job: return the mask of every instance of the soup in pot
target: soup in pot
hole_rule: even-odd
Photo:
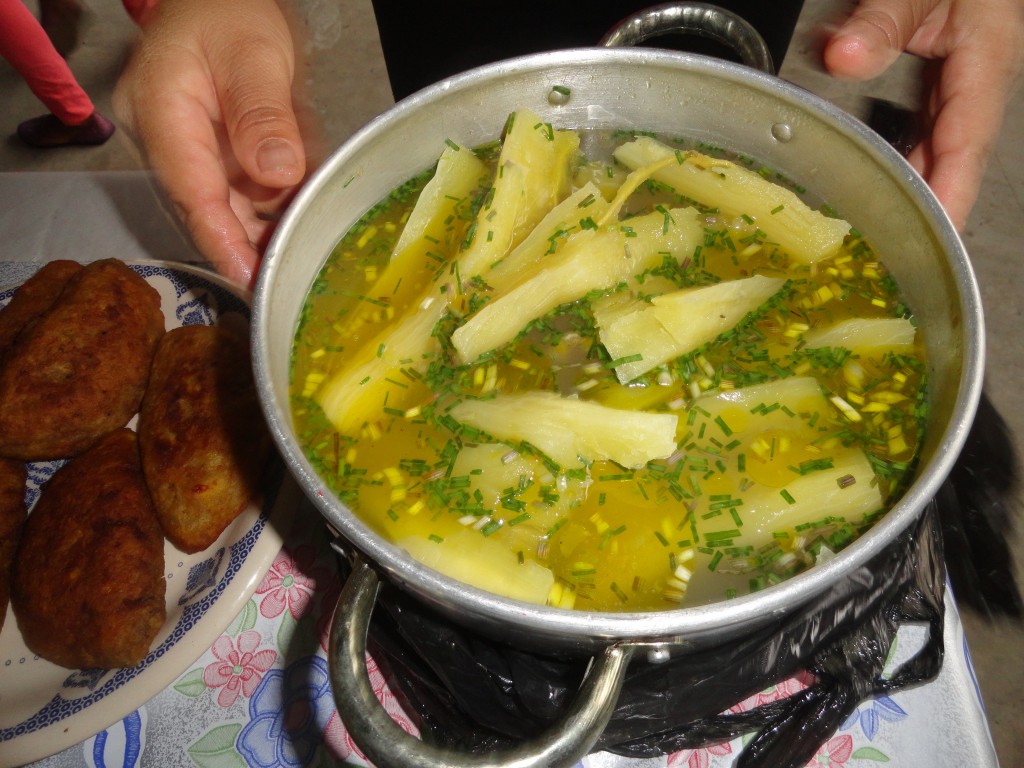
[[[913,316],[872,246],[832,211],[807,205],[800,188],[749,158],[672,137],[636,133],[589,134],[557,129],[523,109],[511,115],[500,142],[471,150],[449,139],[434,169],[412,178],[361,218],[328,258],[307,299],[293,347],[292,416],[305,452],[329,486],[371,528],[437,570],[486,590],[534,603],[586,610],[647,611],[705,603],[755,591],[800,572],[850,544],[895,502],[914,463],[925,422],[925,364]]]

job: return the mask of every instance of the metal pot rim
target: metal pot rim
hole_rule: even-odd
[[[960,238],[927,185],[896,152],[866,126],[822,98],[777,78],[739,65],[698,55],[649,49],[578,48],[534,54],[491,64],[453,76],[406,98],[362,128],[333,153],[299,192],[269,245],[254,295],[254,363],[261,400],[275,440],[292,472],[327,521],[352,545],[387,573],[388,579],[435,605],[454,604],[471,615],[481,615],[585,643],[656,640],[685,643],[688,634],[764,621],[766,617],[781,616],[815,596],[811,583],[830,582],[853,574],[905,530],[938,491],[963,445],[980,396],[983,373],[983,324],[980,295]],[[678,69],[753,86],[780,99],[795,100],[857,144],[909,188],[947,253],[959,286],[965,339],[965,354],[952,418],[938,446],[902,499],[869,532],[827,562],[761,592],[697,607],[630,613],[585,612],[532,605],[509,599],[457,582],[421,564],[373,532],[331,496],[292,438],[288,402],[280,402],[269,379],[265,338],[270,319],[266,307],[278,270],[279,252],[297,222],[295,211],[312,204],[326,178],[332,177],[381,131],[413,118],[421,107],[456,91],[478,88],[504,73],[612,63],[623,66]]]

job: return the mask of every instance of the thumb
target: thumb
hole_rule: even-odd
[[[825,67],[834,76],[860,80],[873,78],[886,70],[905,49],[925,17],[928,4],[911,0],[863,0],[844,23],[833,33],[827,42],[823,54]]]
[[[294,68],[290,37],[275,36],[272,32],[266,35],[257,33],[262,39],[247,39],[245,44],[234,45],[220,57],[211,57],[214,80],[232,151],[245,173],[258,184],[273,188],[284,188],[300,183],[305,173],[305,153],[292,101],[291,85]]]

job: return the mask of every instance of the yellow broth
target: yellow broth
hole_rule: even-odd
[[[473,235],[473,223],[486,202],[500,147],[478,149],[488,168],[423,254],[388,284],[380,280],[429,172],[411,180],[364,216],[331,253],[308,298],[293,349],[292,409],[295,426],[306,453],[333,491],[374,530],[436,568],[483,588],[536,602],[587,610],[620,611],[654,610],[700,604],[764,588],[841,549],[873,523],[897,497],[913,463],[924,425],[924,367],[920,343],[864,355],[841,347],[808,348],[807,333],[848,318],[910,318],[897,287],[870,245],[852,231],[835,254],[808,266],[764,239],[756,221],[701,208],[702,242],[687,253],[672,253],[638,279],[579,296],[532,322],[509,343],[470,362],[458,361],[450,335],[489,300],[490,286],[455,272],[455,258]],[[508,395],[539,390],[606,407],[676,415],[675,450],[668,456],[631,468],[607,459],[561,464],[528,443],[497,439],[452,417],[453,406],[466,400],[498,401]],[[596,327],[594,306],[623,297],[642,301],[683,288],[714,285],[757,275],[784,279],[784,287],[716,339],[622,384]],[[446,300],[424,352],[394,362],[383,381],[355,383],[374,388],[366,417],[354,428],[339,431],[320,406],[325,381],[383,355],[396,319],[416,312],[424,290]],[[647,182],[631,196],[619,219],[680,205],[680,198],[664,185]],[[595,180],[609,199],[626,173],[606,156],[577,166],[573,187]],[[848,494],[873,489],[853,516],[835,514],[828,499]],[[835,468],[851,457],[865,457],[872,474],[858,477]],[[746,157],[736,163],[782,182]],[[758,392],[754,400],[721,400],[734,392]],[[810,395],[797,390],[810,376],[817,383]],[[600,139],[621,144],[632,133]]]

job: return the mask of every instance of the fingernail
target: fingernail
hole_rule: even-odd
[[[298,164],[297,156],[291,144],[281,139],[271,138],[260,145],[257,151],[257,163],[261,172],[269,173],[293,170]]]

